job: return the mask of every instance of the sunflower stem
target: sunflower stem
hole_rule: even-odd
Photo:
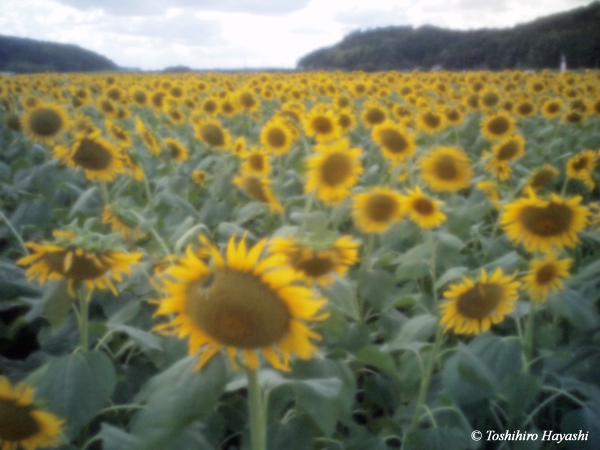
[[[361,259],[360,268],[361,271],[366,271],[370,269],[372,265],[371,262],[371,256],[373,249],[375,245],[376,233],[369,233],[367,240],[366,246],[364,248],[363,254]]]
[[[2,210],[0,210],[0,219],[1,219],[5,222],[9,229],[18,241],[20,244],[23,250],[26,255],[29,255],[29,251],[25,245],[25,244],[19,233],[17,231],[13,226],[7,217],[3,214]]]
[[[144,171],[143,178],[143,184],[145,193],[147,198],[148,204],[151,210],[154,210],[154,203],[152,195],[150,189],[149,183],[145,172]]]
[[[82,286],[77,292],[78,296],[79,316],[79,347],[82,352],[86,352],[88,349],[88,345],[89,311],[89,302],[87,293],[86,288]]]
[[[534,346],[535,324],[536,305],[534,302],[530,302],[530,310],[528,315],[527,324],[523,344],[523,349],[527,363],[531,362],[533,355]],[[524,367],[524,371],[528,371],[532,365],[528,364]]]
[[[443,328],[438,324],[437,330],[433,347],[424,377],[422,381],[415,408],[411,424],[409,429],[404,437],[405,440],[416,431],[419,424],[421,415],[425,405],[425,401],[429,385],[431,380],[437,357],[437,354],[440,350],[443,339]]]
[[[308,223],[307,217],[311,210],[314,202],[315,197],[314,193],[309,194],[309,195],[305,205],[304,213],[304,217],[299,231],[299,235],[301,235],[305,232],[307,221]]]
[[[108,205],[110,203],[109,198],[108,188],[107,187],[106,182],[102,181],[101,180],[99,184],[100,186],[100,190],[102,198],[103,201],[105,205]]]
[[[246,367],[246,373],[248,381],[249,406],[249,410],[251,433],[251,450],[266,450],[266,405],[263,406],[263,399],[257,369],[253,369]]]

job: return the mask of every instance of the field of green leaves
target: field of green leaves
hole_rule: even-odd
[[[594,449],[600,441],[600,194],[600,73],[505,72],[351,73],[56,74],[0,76],[0,450],[58,448],[62,450],[302,449]]]

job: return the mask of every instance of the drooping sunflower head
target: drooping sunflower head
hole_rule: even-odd
[[[118,233],[124,241],[134,242],[139,240],[142,236],[142,233],[135,218],[130,216],[129,211],[121,205],[106,205],[103,210],[101,219],[102,223],[110,225],[112,231]]]
[[[471,167],[471,160],[462,148],[455,147],[438,147],[421,157],[418,162],[421,174],[421,176],[430,189],[441,192],[453,192],[470,187],[471,181],[473,174]]]
[[[172,137],[168,137],[164,139],[164,144],[166,148],[172,159],[178,162],[184,161],[188,159],[189,150],[177,139]]]
[[[305,191],[309,193],[315,192],[320,200],[329,205],[337,205],[349,195],[349,191],[356,183],[364,170],[359,160],[362,153],[361,148],[350,148],[349,139],[341,139],[334,142],[315,146],[316,153],[308,158],[307,165],[308,170]]]
[[[530,263],[530,269],[523,278],[524,287],[532,301],[540,303],[546,303],[549,292],[563,289],[563,279],[570,277],[569,270],[573,261],[571,258],[559,259],[558,253],[550,252],[541,259],[532,259]]]
[[[195,136],[207,145],[221,150],[225,150],[231,147],[231,137],[228,130],[222,126],[219,121],[212,119],[208,119],[199,122],[195,127]]]
[[[403,197],[403,208],[409,216],[410,219],[417,224],[420,228],[427,229],[433,228],[442,224],[446,219],[446,215],[440,210],[439,206],[443,204],[443,202],[431,199],[422,192],[418,185],[413,191],[408,190],[408,196]]]
[[[287,264],[300,274],[305,282],[312,286],[315,282],[323,286],[330,284],[335,280],[333,274],[343,277],[351,266],[358,262],[358,251],[359,243],[355,241],[349,236],[344,236],[332,242],[317,245],[313,242],[303,242],[293,238],[274,238],[270,240],[269,247],[271,252],[282,256]]]
[[[538,169],[533,171],[530,175],[527,186],[534,192],[538,192],[548,185],[551,181],[557,177],[560,173],[558,170],[549,164],[545,164],[545,165]]]
[[[554,248],[559,249],[575,247],[579,241],[578,233],[584,229],[588,223],[589,209],[581,204],[582,198],[578,196],[566,200],[553,193],[550,200],[545,200],[536,196],[533,191],[529,190],[529,196],[518,199],[506,205],[500,219],[500,223],[510,239],[517,244],[522,243],[529,252],[537,251],[548,252]]]
[[[54,447],[59,444],[63,433],[64,421],[53,414],[40,409],[33,404],[34,394],[32,387],[23,384],[17,384],[14,388],[6,377],[0,375],[0,450],[14,450],[19,449],[34,450],[40,448]]]
[[[52,143],[62,132],[66,131],[69,126],[69,119],[67,114],[62,106],[47,103],[43,103],[30,110],[23,116],[22,125],[25,131],[30,138],[36,141],[47,143]]]
[[[73,297],[75,284],[84,284],[89,294],[96,288],[103,290],[109,288],[114,295],[119,294],[108,275],[120,282],[122,279],[121,273],[130,274],[132,269],[132,265],[137,264],[144,254],[138,252],[132,253],[127,253],[117,250],[107,238],[93,233],[80,233],[56,231],[54,235],[54,242],[38,243],[30,242],[25,245],[31,250],[31,254],[18,260],[17,265],[31,265],[26,271],[26,275],[29,281],[38,278],[41,285],[47,280],[59,280],[64,278],[68,280],[68,291]]]
[[[366,192],[353,195],[352,200],[352,212],[355,224],[359,230],[365,233],[381,233],[386,231],[395,223],[400,221],[404,215],[402,195],[394,190],[383,186],[377,186]]]
[[[275,369],[288,370],[290,357],[295,355],[302,359],[309,359],[317,350],[310,339],[320,339],[319,335],[309,329],[306,322],[322,320],[327,316],[319,312],[327,300],[316,297],[314,292],[302,284],[302,276],[293,269],[283,266],[281,255],[261,256],[266,244],[264,239],[247,251],[245,237],[237,245],[233,236],[227,246],[225,257],[214,247],[203,240],[210,253],[213,263],[209,266],[188,247],[186,255],[165,271],[161,277],[162,290],[166,297],[160,302],[155,316],[176,316],[169,322],[156,326],[155,330],[168,334],[174,334],[181,338],[189,338],[189,355],[199,354],[198,370],[219,351],[225,349],[233,365],[236,353],[241,352],[247,366],[256,370],[260,366],[258,350]]]
[[[281,212],[285,210],[276,198],[270,186],[271,180],[264,177],[258,176],[251,173],[243,173],[234,177],[233,182],[235,185],[242,189],[253,199],[268,205],[271,211]]]
[[[323,105],[317,105],[308,113],[304,121],[304,131],[308,136],[315,137],[318,142],[325,142],[334,140],[340,137],[342,132],[342,129],[337,120],[333,111],[328,109]]]
[[[465,277],[461,283],[452,284],[444,293],[444,297],[447,301],[440,306],[441,314],[440,324],[445,325],[445,331],[453,329],[456,334],[477,334],[487,331],[494,324],[500,323],[504,319],[505,315],[513,311],[515,302],[518,298],[519,282],[514,280],[514,276],[504,274],[499,267],[489,278],[485,269],[481,269],[480,280],[475,282]]]
[[[481,124],[481,133],[489,140],[496,140],[503,139],[514,133],[515,127],[515,120],[510,116],[503,113],[498,113],[487,117]]]
[[[412,155],[416,151],[416,147],[413,134],[407,132],[400,126],[394,123],[390,120],[375,126],[372,131],[371,136],[374,141],[381,146],[384,157],[395,163],[399,163]]]

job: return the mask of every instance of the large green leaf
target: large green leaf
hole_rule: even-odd
[[[222,355],[217,355],[210,360],[201,371],[193,371],[198,362],[197,356],[189,356],[174,364],[168,369],[152,378],[144,387],[137,397],[137,401],[146,403],[146,408],[138,413],[131,422],[131,433],[139,438],[139,450],[159,449],[163,450],[171,447],[185,429],[194,421],[208,416],[215,409],[227,383],[226,368],[224,359]]]
[[[108,402],[114,390],[116,383],[116,373],[112,362],[108,356],[101,352],[79,352],[51,361],[47,370],[38,385],[36,396],[47,401],[50,410],[66,420],[67,434],[72,437],[95,416],[98,411]]]

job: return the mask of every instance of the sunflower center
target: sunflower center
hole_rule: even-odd
[[[540,189],[547,185],[554,177],[555,175],[551,170],[543,169],[536,173],[531,182],[531,186],[535,189]]]
[[[370,197],[369,198],[366,205],[366,213],[370,219],[379,222],[388,222],[398,209],[399,205],[391,196],[383,194],[378,194]]]
[[[391,129],[386,129],[381,132],[380,136],[384,147],[390,152],[395,154],[399,154],[405,151],[408,147],[408,143],[405,137],[396,131]]]
[[[210,100],[205,101],[203,105],[202,106],[203,111],[206,112],[210,114],[216,111],[218,106],[216,102],[213,100],[208,99]]]
[[[425,114],[424,114],[422,118],[423,118],[423,122],[430,128],[435,129],[440,126],[441,122],[441,117],[433,113],[429,112]]]
[[[138,104],[143,105],[147,102],[147,95],[145,92],[141,91],[136,91],[133,96],[134,101]]]
[[[447,119],[451,121],[458,121],[460,118],[460,114],[459,112],[455,110],[450,110],[452,111],[448,111],[446,114]]]
[[[256,177],[247,177],[244,181],[244,187],[250,196],[256,200],[265,203],[269,203],[269,201],[260,179]]]
[[[100,143],[91,139],[83,138],[78,142],[77,149],[72,157],[73,161],[79,166],[85,168],[83,169],[100,171],[106,169],[111,163],[114,156],[111,152]]]
[[[41,430],[36,420],[31,416],[32,407],[19,405],[15,401],[7,399],[0,399],[0,442],[10,444],[25,440],[34,436]]]
[[[547,207],[530,206],[524,207],[521,213],[520,219],[523,225],[528,231],[537,236],[547,237],[558,236],[569,231],[573,217],[573,212],[569,206],[550,202]]]
[[[166,144],[170,152],[173,159],[177,160],[181,157],[183,152],[179,146],[172,142]]]
[[[68,278],[75,280],[91,280],[96,279],[104,275],[110,267],[98,255],[84,252],[80,249],[66,249],[64,250],[47,253],[44,257],[44,261],[52,271],[59,273]]]
[[[210,124],[205,124],[201,129],[201,135],[203,140],[210,145],[215,146],[220,146],[224,144],[225,140],[223,132],[218,125]]]
[[[570,123],[578,123],[582,121],[583,120],[583,116],[580,114],[576,112],[571,112],[565,116],[565,120]]]
[[[433,203],[428,199],[420,197],[414,200],[412,204],[413,209],[419,214],[425,216],[431,215],[435,212],[435,208]]]
[[[282,129],[276,128],[271,128],[267,134],[267,142],[273,147],[283,147],[286,143],[286,135]]]
[[[577,161],[572,164],[572,169],[577,172],[585,169],[588,168],[589,162],[590,164],[589,158],[585,156],[581,156]]]
[[[489,316],[501,302],[503,298],[503,290],[501,286],[495,284],[483,283],[476,283],[473,287],[468,290],[458,297],[457,304],[457,309],[460,314],[471,319],[482,319]]]
[[[373,125],[382,123],[385,119],[386,117],[384,112],[378,108],[370,108],[367,112],[365,116],[366,119],[368,123]]]
[[[260,154],[252,154],[249,158],[249,164],[252,169],[258,172],[262,171],[264,168],[264,159],[262,155]]]
[[[343,129],[347,129],[351,124],[352,123],[350,117],[346,114],[342,114],[339,116],[338,123]]]
[[[542,285],[546,285],[550,283],[555,279],[556,275],[556,270],[553,264],[547,264],[538,269],[536,276],[536,280],[537,284]]]
[[[448,181],[456,179],[458,175],[458,170],[456,166],[456,161],[452,156],[448,155],[443,155],[436,159],[435,168],[435,172],[438,178],[442,180]]]
[[[510,140],[499,147],[496,157],[499,160],[505,161],[514,158],[519,152],[519,143],[514,140]]]
[[[534,109],[533,105],[530,103],[523,103],[518,106],[518,112],[522,115],[529,115],[533,113]]]
[[[257,277],[249,273],[244,273],[226,269],[220,269],[210,275],[191,284],[188,289],[186,307],[191,320],[207,334],[223,345],[241,348],[260,348],[276,343],[289,332],[290,313],[284,302],[265,284]]]
[[[301,258],[297,261],[293,261],[293,266],[296,270],[300,271],[313,278],[317,278],[327,274],[333,270],[335,263],[331,257],[314,255],[309,258]]]
[[[555,102],[550,102],[546,108],[546,111],[551,114],[554,114],[560,111],[560,106],[559,104]]]
[[[490,107],[494,106],[498,103],[500,99],[498,95],[494,93],[486,93],[482,98],[482,103],[487,106]]]
[[[325,183],[330,186],[336,186],[344,182],[351,173],[352,171],[352,167],[350,159],[346,155],[339,153],[333,153],[324,162],[321,169],[322,178]]]
[[[252,94],[248,93],[243,93],[240,97],[240,102],[243,107],[249,109],[255,106],[256,102]]]
[[[51,137],[57,134],[62,128],[64,124],[60,115],[54,110],[50,108],[41,108],[32,112],[29,119],[29,125],[31,129],[36,135],[44,137]]]
[[[497,117],[493,119],[488,123],[488,131],[495,135],[502,135],[508,131],[510,125],[508,120],[504,117]]]
[[[330,119],[322,116],[317,116],[319,117],[314,118],[312,122],[313,127],[318,134],[323,134],[325,135],[331,133],[333,130],[333,125]]]

